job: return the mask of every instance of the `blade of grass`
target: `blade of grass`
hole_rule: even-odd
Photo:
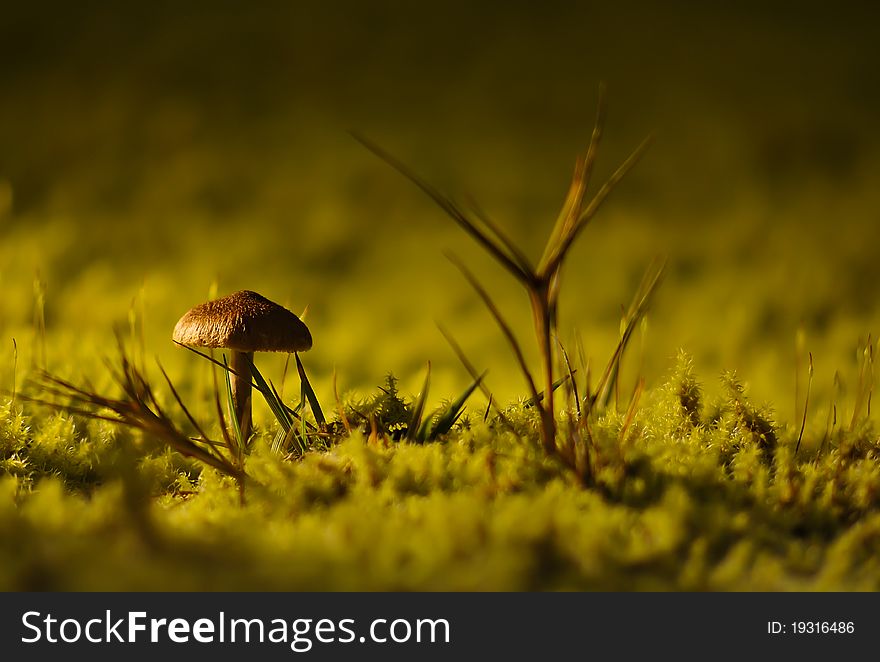
[[[300,442],[301,451],[305,453],[308,449],[309,444],[308,444],[306,428],[304,419],[300,417],[300,421],[298,441]]]
[[[453,254],[447,252],[447,257],[456,266],[480,297],[492,315],[509,344],[513,352],[521,372],[528,386],[531,396],[537,403],[539,399],[537,390],[520,345],[510,327],[506,322],[492,299],[469,269]]]
[[[161,365],[157,357],[156,362],[159,369],[171,391],[174,398],[189,421],[202,438],[208,439],[208,435],[204,431],[200,425],[192,415],[182,400],[176,388],[162,365]]]
[[[572,367],[567,351],[557,336],[556,340],[563,358],[565,366],[569,379],[569,383],[573,393],[572,392],[576,408],[577,417],[579,418],[581,414],[580,399],[576,381],[574,376],[575,371]]]
[[[316,421],[321,428],[326,427],[326,420],[315,393],[309,381],[302,363],[297,352],[294,354],[298,372],[300,377],[303,390]]]
[[[535,397],[526,400],[523,405],[524,408],[531,408],[544,399],[545,395],[543,389],[541,392],[537,393]],[[564,375],[553,383],[552,387],[554,391],[569,380],[569,375]]]
[[[595,162],[604,127],[606,100],[605,87],[603,83],[599,89],[599,98],[594,126],[589,145],[586,154],[577,160],[575,166],[569,191],[546,246],[539,265],[546,265],[550,257],[551,249],[559,244],[561,238],[570,233],[572,227],[581,215],[585,193],[591,177],[593,166]]]
[[[586,157],[580,155],[576,160],[569,189],[560,212],[546,244],[544,252],[539,263],[539,269],[547,264],[552,254],[553,248],[559,244],[569,231],[569,227],[580,215],[581,210],[587,184],[586,177]]]
[[[535,271],[528,258],[504,232],[478,204],[472,197],[468,202],[474,214],[497,238],[509,253],[512,258],[524,273],[531,274]]]
[[[631,169],[635,166],[645,153],[653,140],[651,136],[643,141],[603,185],[581,213],[576,222],[570,226],[567,233],[560,237],[558,242],[549,253],[547,261],[539,271],[539,275],[548,276],[558,271],[564,259],[577,237],[596,214],[610,194]]]
[[[288,373],[289,365],[290,354],[288,352],[285,357],[281,380],[280,379],[279,399],[283,398],[283,394],[285,389],[286,379]]]
[[[457,398],[446,407],[437,415],[429,417],[423,424],[418,436],[421,441],[431,441],[436,440],[439,436],[448,433],[463,413],[465,403],[470,396],[479,385],[483,377],[486,373],[485,372],[476,380]]]
[[[211,370],[213,388],[212,393],[215,406],[221,431],[226,445],[229,450],[234,453],[235,449],[234,442],[229,432],[229,428],[223,410],[220,398],[220,392],[216,370]],[[212,361],[214,357],[210,357]],[[223,363],[218,364],[222,366]]]
[[[286,423],[292,426],[294,421],[294,417],[290,412],[288,407],[285,406],[278,391],[276,389],[273,382],[269,379],[268,386],[272,394],[272,400],[278,408],[281,416]]]
[[[488,413],[490,409],[495,409],[497,417],[512,431],[513,426],[500,407],[494,398],[483,377],[487,372],[480,374],[469,360],[453,336],[447,331],[443,325],[437,322],[438,328],[454,352],[473,380],[479,383],[480,388],[487,399],[487,409],[484,417],[484,421],[488,419]]]
[[[184,344],[177,341],[172,341],[177,345],[193,353],[225,370],[233,375],[239,376],[239,373],[234,370],[231,366],[216,359],[212,356],[204,353],[190,346]],[[259,385],[255,382],[252,381],[252,387],[259,389]]]
[[[232,425],[233,436],[236,443],[236,455],[239,461],[242,461],[245,444],[242,439],[241,426],[236,413],[231,381],[230,375],[231,371],[228,366],[226,357],[224,353],[223,358],[224,367],[226,367],[225,377],[227,401],[227,407]]]
[[[382,148],[358,133],[353,132],[350,134],[364,146],[413,183],[432,199],[446,214],[469,234],[489,253],[514,276],[525,283],[532,280],[530,272],[526,271],[512,258],[490,237],[477,226],[450,198],[440,192],[419,176],[404,164]]]
[[[604,372],[597,385],[596,392],[597,399],[603,409],[607,407],[617,379],[620,359],[638,323],[647,311],[650,301],[660,282],[665,269],[665,261],[657,259],[650,265],[634,298],[626,317],[623,332],[612,356],[608,363]]]
[[[265,379],[249,357],[245,356],[254,381],[256,389],[260,392],[279,424],[286,433],[290,428],[293,422],[275,390]]]
[[[280,453],[282,448],[285,444],[287,436],[287,432],[283,428],[279,428],[279,429],[273,438],[271,449],[273,453]]]
[[[410,420],[407,427],[406,439],[412,441],[422,440],[419,436],[422,418],[430,386],[431,366],[430,360],[427,362],[426,374],[422,389],[414,406]]]

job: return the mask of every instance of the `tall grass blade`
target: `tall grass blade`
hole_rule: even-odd
[[[292,425],[293,421],[289,413],[275,390],[265,379],[250,358],[246,355],[244,355],[257,389],[263,397],[282,429],[286,433]]]
[[[157,357],[156,362],[173,396],[183,412],[191,424],[201,437],[207,439],[208,436],[197,421],[192,415],[184,403],[172,381],[163,367]]]
[[[546,246],[540,263],[541,267],[546,266],[554,247],[558,246],[564,237],[568,235],[581,215],[585,193],[589,183],[604,128],[606,101],[605,86],[600,84],[596,118],[587,153],[576,162],[569,191]]]
[[[484,421],[488,420],[489,410],[494,409],[500,421],[510,429],[514,429],[512,424],[506,416],[500,406],[498,405],[486,383],[484,377],[487,372],[479,373],[467,357],[462,349],[455,339],[442,324],[437,323],[438,328],[456,355],[471,377],[474,382],[478,382],[481,390],[487,399],[487,408],[484,417]]]
[[[273,441],[270,447],[273,453],[280,453],[282,448],[284,447],[287,436],[287,432],[283,428],[279,428],[279,429],[273,438]]]
[[[528,258],[519,248],[479,205],[475,200],[469,200],[469,203],[475,215],[497,238],[509,253],[513,259],[524,273],[532,275],[535,271]]]
[[[294,420],[293,415],[289,412],[289,408],[283,403],[280,393],[276,389],[273,382],[269,379],[268,386],[272,394],[271,400],[273,403],[273,414],[276,406],[283,420],[290,425],[293,425]]]
[[[647,312],[651,299],[662,279],[665,268],[665,260],[657,259],[649,267],[624,319],[623,328],[620,339],[596,387],[596,397],[603,411],[607,407],[613,392],[618,376],[621,357],[629,342],[633,332],[642,318]]]
[[[231,371],[228,366],[226,357],[224,353],[223,358],[224,367],[227,369],[224,374],[225,378],[227,402],[227,407],[232,425],[233,437],[236,444],[236,455],[241,463],[243,455],[245,444],[242,438],[241,423],[238,418],[233,395],[230,375]]]
[[[530,408],[543,401],[545,397],[545,392],[542,390],[533,397],[526,400],[523,405],[524,408]],[[569,375],[565,375],[552,383],[552,390],[555,391],[569,380]]]
[[[581,414],[580,398],[575,377],[576,370],[572,368],[572,365],[567,352],[561,341],[560,341],[558,337],[556,339],[562,356],[569,380],[569,384],[571,389],[575,404],[577,417],[579,418]]]
[[[419,431],[418,438],[421,441],[434,441],[440,436],[449,432],[463,413],[465,403],[470,396],[479,385],[485,372],[480,377],[469,386],[462,394],[443,409],[439,414],[430,417],[424,421]]]
[[[289,368],[289,363],[290,355],[291,354],[287,353],[285,359],[280,382],[279,394],[282,399],[285,390],[286,380]]]
[[[531,397],[537,402],[539,400],[538,393],[534,380],[527,364],[521,347],[508,323],[506,322],[492,299],[469,269],[453,254],[447,252],[447,257],[461,272],[486,305],[509,344],[515,356],[517,363],[529,389]]]
[[[422,419],[430,385],[431,367],[430,361],[428,360],[425,378],[422,388],[417,400],[414,405],[411,417],[407,427],[407,431],[406,438],[411,441],[419,440],[419,436]]]
[[[540,273],[549,275],[558,271],[567,254],[577,237],[596,214],[606,199],[630,170],[635,166],[645,153],[652,142],[652,137],[645,139],[603,185],[577,219],[570,227],[567,233],[561,237],[555,247],[550,251],[549,256]]]
[[[484,232],[447,196],[443,194],[420,177],[404,164],[376,144],[357,133],[351,133],[354,138],[423,191],[427,195],[453,220],[469,234],[489,253],[513,275],[518,279],[524,282],[530,282],[529,272],[525,270],[495,241]]]
[[[220,390],[217,378],[216,370],[211,370],[212,382],[213,387],[212,392],[213,399],[222,435],[226,444],[227,448],[234,452],[235,445],[232,437],[229,432],[229,428],[227,424],[220,397]],[[222,363],[216,362],[222,366]],[[213,357],[210,358],[213,362]]]
[[[304,395],[308,402],[317,423],[322,430],[326,425],[326,420],[314,390],[311,385],[299,356],[298,353],[295,353],[295,358],[297,369],[299,374]]]

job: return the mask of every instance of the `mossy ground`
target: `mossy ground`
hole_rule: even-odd
[[[324,589],[880,589],[877,436],[869,411],[871,377],[863,350],[868,333],[880,329],[878,86],[874,86],[877,20],[852,7],[832,15],[820,4],[782,13],[765,2],[696,8],[693,3],[461,3],[426,10],[422,4],[268,2],[244,12],[240,3],[127,3],[116,8],[23,3],[5,8],[0,33],[0,287],[0,587],[7,589]],[[533,260],[559,209],[575,155],[588,139],[598,80],[608,82],[609,118],[595,177],[601,181],[648,132],[657,135],[651,150],[584,234],[564,270],[559,322],[560,338],[574,357],[579,343],[595,370],[618,342],[620,314],[656,253],[668,255],[666,278],[624,358],[619,402],[574,435],[594,460],[586,481],[540,450],[536,412],[512,405],[514,431],[482,418],[487,404],[478,392],[468,401],[467,421],[434,443],[419,445],[358,431],[298,460],[271,453],[274,424],[258,401],[254,420],[262,435],[246,465],[252,477],[242,506],[235,483],[126,429],[33,405],[22,396],[46,397],[29,384],[41,369],[114,396],[103,362],[119,327],[144,366],[159,358],[199,421],[213,420],[210,367],[169,342],[174,322],[195,303],[240,289],[253,289],[305,316],[316,345],[303,359],[325,410],[333,416],[333,374],[344,402],[358,404],[392,371],[406,394],[416,393],[432,361],[431,407],[462,392],[471,381],[435,326],[437,319],[453,334],[502,404],[528,395],[515,363],[483,305],[442,255],[450,247],[488,288],[535,366],[539,356],[525,339],[532,321],[523,293],[426,199],[349,137],[347,129],[361,130],[461,201],[471,194]],[[284,356],[262,355],[255,362],[295,402],[295,370],[283,382]],[[640,376],[648,385],[627,425],[628,397]],[[799,444],[811,353],[815,371],[803,438]],[[734,368],[748,387],[748,399],[732,380],[716,377]],[[680,347],[694,357],[695,372],[673,360]],[[559,412],[560,441],[567,439],[568,413]]]
[[[538,415],[517,405],[506,410],[510,428],[471,415],[440,441],[418,445],[380,434],[344,434],[328,448],[293,459],[271,451],[263,437],[246,463],[250,475],[243,504],[236,483],[108,424],[57,414],[47,416],[6,402],[0,410],[0,455],[5,476],[0,483],[0,589],[18,590],[880,590],[880,468],[877,436],[861,417],[851,431],[810,430],[796,453],[797,430],[775,427],[766,411],[754,408],[731,377],[727,395],[706,407],[689,361],[682,359],[667,384],[650,392],[629,428],[614,410],[596,419],[580,438],[590,449],[592,473],[584,479],[546,455],[538,440]]]

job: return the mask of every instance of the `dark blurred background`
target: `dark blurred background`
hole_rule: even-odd
[[[854,361],[856,343],[880,322],[877,311],[880,147],[880,14],[868,3],[515,2],[372,2],[6,3],[0,24],[0,282],[7,294],[3,309],[5,334],[19,333],[31,322],[34,273],[46,283],[50,330],[63,347],[65,329],[99,335],[127,313],[132,297],[146,296],[150,344],[163,353],[169,324],[210,292],[251,287],[300,311],[307,303],[317,342],[311,359],[320,373],[336,365],[354,389],[377,383],[389,369],[418,385],[427,358],[438,366],[441,389],[467,380],[434,328],[435,317],[460,334],[465,349],[493,364],[497,391],[513,396],[522,390],[491,321],[440,251],[449,246],[474,264],[527,338],[528,316],[519,293],[430,202],[347,135],[354,128],[385,146],[433,182],[461,198],[471,194],[537,257],[565,193],[574,158],[589,138],[600,80],[608,86],[609,113],[597,177],[604,177],[649,133],[656,143],[586,234],[566,274],[562,313],[601,361],[615,344],[620,311],[655,253],[669,255],[669,274],[654,308],[640,369],[657,379],[679,346],[693,352],[708,381],[721,369],[739,368],[766,398],[786,399],[794,379],[794,337],[801,328],[822,369],[819,387]]]
[[[141,202],[153,173],[186,149],[231,150],[239,157],[224,168],[234,187],[219,181],[188,193],[224,211],[241,204],[282,164],[303,162],[302,141],[345,141],[345,128],[365,130],[430,167],[440,161],[457,179],[491,187],[495,173],[468,166],[465,149],[508,149],[497,157],[501,169],[517,168],[524,177],[541,177],[549,166],[560,176],[588,133],[598,81],[607,82],[611,101],[610,137],[621,150],[650,130],[658,134],[657,158],[643,169],[639,184],[691,208],[736,203],[743,162],[753,167],[747,176],[766,185],[761,194],[785,195],[818,174],[846,185],[877,149],[878,84],[878,12],[858,5],[815,3],[614,3],[377,3],[233,2],[35,3],[7,5],[0,29],[3,86],[2,169],[15,186],[16,210],[23,212],[57,202],[124,209]],[[540,196],[532,185],[522,196]]]

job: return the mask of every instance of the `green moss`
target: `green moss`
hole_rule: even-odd
[[[295,460],[270,451],[270,429],[259,438],[247,463],[246,497],[242,503],[236,482],[209,468],[199,468],[101,422],[83,423],[64,414],[45,417],[32,428],[29,408],[5,406],[0,412],[6,476],[0,482],[0,589],[120,590],[259,589],[279,590],[880,590],[880,468],[876,456],[876,438],[868,424],[834,434],[821,453],[794,453],[796,439],[787,429],[771,425],[765,410],[754,408],[734,381],[709,417],[689,359],[681,356],[667,383],[647,393],[624,443],[620,438],[624,417],[610,410],[591,427],[594,487],[586,487],[562,464],[546,457],[539,444],[535,411],[512,406],[506,413],[515,432],[493,419],[455,429],[439,443],[417,444],[358,432]],[[28,470],[9,470],[15,460]]]

